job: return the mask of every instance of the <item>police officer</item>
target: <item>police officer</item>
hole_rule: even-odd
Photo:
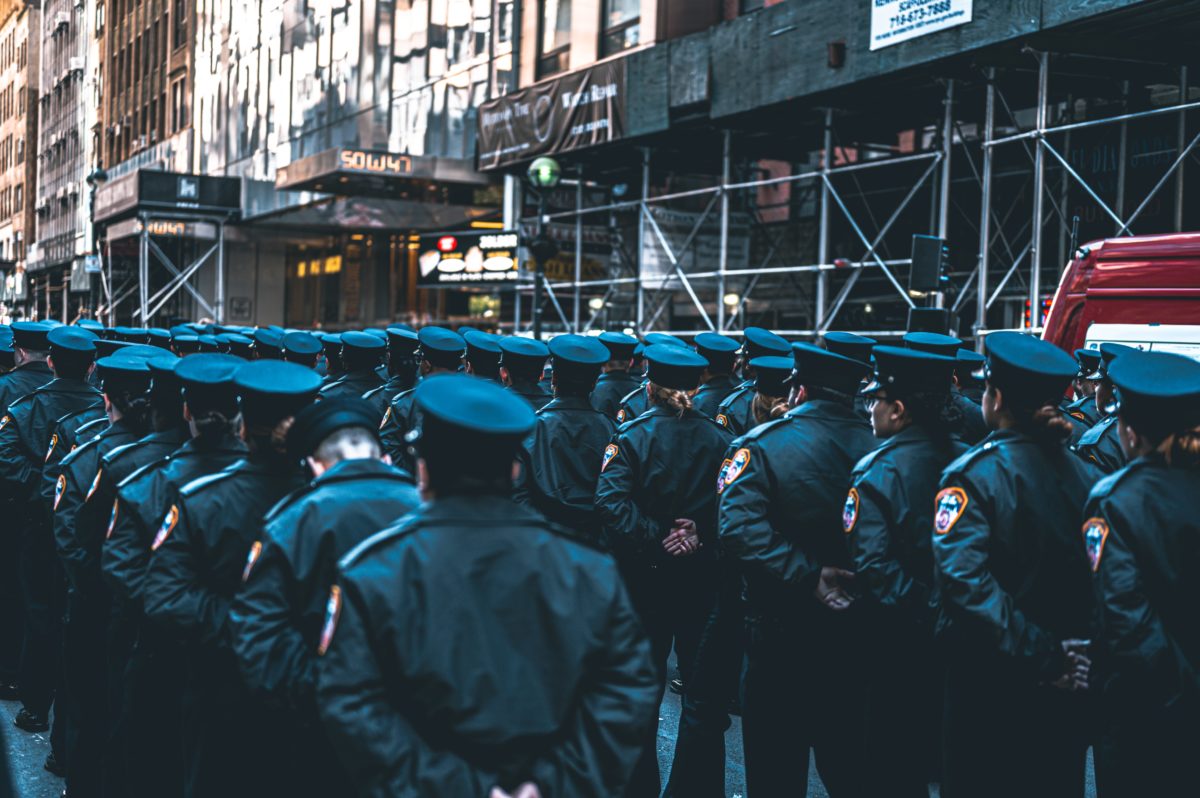
[[[47,336],[50,328],[43,323],[35,322],[14,322],[11,327],[14,368],[0,378],[0,411],[5,411],[12,402],[51,381],[55,376],[46,362],[49,354]]]
[[[750,361],[757,357],[772,356],[791,357],[791,349],[789,343],[781,337],[767,330],[756,327],[747,327],[744,332],[743,344],[739,354],[739,362],[742,368],[743,382],[722,401],[714,418],[735,436],[741,435],[753,427],[754,373]]]
[[[803,794],[810,747],[815,750],[817,768],[831,796],[858,795],[860,743],[859,694],[861,661],[856,645],[862,628],[851,606],[849,560],[841,520],[852,465],[876,445],[868,424],[855,412],[853,395],[860,389],[863,363],[805,343],[793,344],[795,369],[790,378],[792,411],[738,439],[720,477],[720,538],[723,551],[736,560],[744,574],[750,619],[743,707],[743,730],[749,791],[756,796]]]
[[[32,733],[48,728],[48,715],[54,692],[61,677],[61,592],[49,515],[39,491],[41,472],[56,420],[71,412],[96,403],[99,393],[86,382],[95,355],[94,334],[76,327],[59,326],[47,332],[48,362],[56,378],[10,405],[7,414],[0,421],[0,480],[14,501],[9,522],[21,530],[19,562],[25,621],[20,669],[20,685],[23,708],[15,720],[17,726]]]
[[[945,469],[935,504],[933,550],[938,607],[936,633],[947,656],[943,794],[949,798],[1023,795],[1058,796],[1082,794],[1086,737],[1081,696],[1073,691],[1086,688],[1086,660],[1079,641],[1087,637],[1092,608],[1085,557],[1075,532],[1079,511],[1098,473],[1066,450],[1070,427],[1057,406],[1077,369],[1071,357],[1050,343],[1015,332],[997,332],[988,337],[987,387],[982,406],[992,434]]]
[[[377,410],[377,418],[381,420],[396,395],[413,387],[417,379],[417,366],[416,353],[420,343],[414,331],[400,327],[394,326],[387,329],[387,359],[388,379],[383,384],[364,393],[362,398]],[[379,426],[377,421],[375,428]]]
[[[151,423],[148,395],[152,375],[143,357],[120,355],[98,359],[96,369],[100,377],[108,426],[64,457],[56,481],[53,503],[53,531],[59,560],[69,580],[63,650],[65,690],[70,699],[70,732],[67,737],[67,789],[74,796],[100,796],[104,790],[108,702],[106,643],[111,602],[98,565],[103,536],[81,537],[80,532],[94,533],[95,528],[76,524],[80,508],[98,487],[100,458],[119,446],[133,442],[148,432]]]
[[[683,684],[689,681],[699,639],[716,596],[716,496],[711,487],[730,437],[717,423],[692,409],[691,400],[708,361],[688,348],[664,344],[647,346],[649,410],[619,427],[604,453],[594,501],[637,611],[649,634],[659,679],[659,697],[665,687],[669,653],[674,647]],[[657,795],[660,788],[654,735],[650,734],[628,795]]]
[[[1072,447],[1075,453],[1106,473],[1114,473],[1126,463],[1126,456],[1120,444],[1119,427],[1115,410],[1118,401],[1113,384],[1107,373],[1107,369],[1115,358],[1119,355],[1135,351],[1132,347],[1114,343],[1102,343],[1099,348],[1101,359],[1098,370],[1087,377],[1096,383],[1094,403],[1104,416],[1079,436]]]
[[[459,332],[466,343],[466,355],[464,361],[466,373],[502,384],[500,373],[501,350],[499,344],[501,340],[501,336],[472,329],[464,331],[460,327]]]
[[[405,437],[415,426],[415,388],[398,393],[389,406],[380,425],[381,439],[385,454],[404,471],[415,476],[415,460],[411,455]],[[422,379],[435,375],[456,373],[461,366],[466,346],[464,339],[456,333],[446,328],[431,326],[422,328],[418,333],[419,348],[417,354],[419,361],[419,372]]]
[[[248,555],[261,536],[263,516],[278,501],[304,484],[305,476],[286,450],[286,432],[295,413],[315,400],[322,380],[312,369],[284,362],[253,362],[240,365],[233,379],[240,398],[241,435],[249,450],[246,458],[214,474],[204,475],[174,490],[154,544],[144,587],[146,616],[184,639],[188,665],[183,723],[187,796],[262,795],[274,789],[288,795],[303,791],[306,785],[285,781],[297,773],[287,767],[272,718],[264,716],[245,690],[230,645],[229,607],[242,579]],[[352,379],[364,362],[348,357],[348,379]],[[343,335],[343,353],[353,352],[352,334]]]
[[[1121,391],[1117,411],[1121,445],[1130,459],[1128,465],[1095,485],[1086,504],[1081,535],[1091,568],[1099,608],[1096,632],[1097,674],[1106,716],[1106,745],[1097,752],[1098,786],[1104,796],[1179,795],[1190,791],[1200,730],[1196,675],[1200,670],[1200,649],[1193,611],[1200,601],[1195,575],[1200,566],[1200,452],[1200,363],[1174,354],[1133,351],[1119,354],[1108,366],[1109,379]]]
[[[871,364],[872,352],[877,343],[874,339],[847,332],[832,331],[824,333],[822,337],[827,350],[864,363],[864,371],[863,388],[871,381]],[[856,396],[855,403],[856,410],[866,420],[870,421],[870,412],[866,405],[867,399],[860,391]]]
[[[956,357],[963,341],[952,336],[929,332],[918,331],[906,333],[902,339],[905,347],[919,351],[950,357]],[[984,421],[981,407],[973,402],[956,389],[952,389],[951,394],[963,417],[961,432],[962,439],[970,445],[978,444],[990,431]]]
[[[304,366],[316,370],[318,361],[323,350],[322,342],[309,332],[299,331],[292,331],[283,335],[280,343],[281,359],[287,362]],[[242,357],[248,360],[253,357],[240,351],[231,351],[231,353]]]
[[[1075,356],[1080,368],[1073,383],[1073,399],[1066,402],[1062,408],[1070,416],[1088,427],[1095,425],[1103,415],[1095,400],[1097,383],[1091,376],[1100,371],[1101,355],[1098,348],[1075,349]]]
[[[955,371],[954,384],[959,393],[977,405],[982,405],[982,395],[985,387],[982,375],[986,361],[985,356],[971,349],[960,348],[955,355],[958,362]]]
[[[602,544],[601,525],[594,506],[595,488],[604,451],[616,428],[615,422],[592,407],[588,399],[602,366],[609,359],[609,350],[593,338],[574,335],[560,335],[550,341],[548,347],[553,367],[553,400],[537,412],[537,425],[518,453],[522,468],[516,483],[514,499],[537,510],[550,520],[580,533],[598,545]]]
[[[341,358],[345,371],[339,378],[324,385],[321,389],[321,398],[326,399],[341,396],[360,396],[384,383],[375,370],[382,360],[386,350],[386,343],[376,336],[363,332],[351,331],[341,334],[342,345]]]
[[[942,469],[968,448],[954,436],[962,420],[949,392],[957,359],[883,345],[874,350],[875,378],[862,390],[870,405],[873,432],[885,442],[855,464],[843,511],[843,526],[852,555],[856,589],[869,626],[868,659],[888,665],[867,672],[864,761],[871,763],[864,785],[866,795],[927,796],[934,770],[941,687],[933,647],[932,579],[933,575],[930,535],[933,519],[933,502]]]
[[[357,792],[368,795],[503,796],[532,784],[546,796],[620,796],[657,710],[655,675],[647,643],[611,558],[569,538],[565,531],[509,499],[516,450],[535,422],[527,402],[487,381],[465,376],[444,376],[419,384],[418,481],[427,504],[365,541],[341,560],[339,581],[330,592],[326,622],[318,649],[318,711]],[[425,601],[432,594],[454,596],[452,601]]]
[[[255,359],[282,359],[282,341],[283,335],[282,331],[269,327],[256,329],[253,334]],[[338,335],[337,344],[340,352],[341,341]],[[328,351],[328,341],[325,341],[326,351]],[[337,376],[341,376],[339,371]],[[330,381],[337,378],[333,377]]]
[[[503,384],[510,390],[530,403],[535,411],[539,410],[547,404],[553,397],[538,384],[550,353],[545,343],[534,339],[513,336],[500,339],[499,346],[501,351],[500,362],[500,373]]]
[[[739,385],[732,374],[740,344],[732,338],[714,333],[708,332],[698,334],[694,339],[697,352],[708,361],[709,365],[701,377],[701,386],[693,398],[693,408],[701,414],[714,419],[719,405]]]
[[[234,375],[245,361],[225,354],[195,354],[184,358],[174,369],[184,397],[183,413],[193,436],[169,457],[146,464],[119,483],[101,559],[102,567],[121,606],[136,618],[136,642],[125,671],[121,722],[126,732],[126,770],[131,796],[180,796],[184,788],[181,733],[182,681],[188,663],[174,634],[147,620],[142,612],[147,568],[155,543],[171,525],[167,516],[172,492],[199,477],[218,472],[245,456],[246,447],[237,434],[238,409]]]
[[[650,405],[648,396],[645,389],[646,379],[639,381],[637,387],[621,398],[616,418],[620,424],[638,417],[649,409]],[[644,349],[655,345],[680,347],[686,349],[692,348],[684,341],[678,337],[663,333],[652,332],[645,335]]]
[[[316,332],[316,337],[322,342],[323,350],[322,356],[318,364],[318,373],[322,373],[326,385],[338,379],[345,372],[341,359],[341,350],[342,346],[340,334]]]
[[[605,331],[597,339],[609,350],[609,359],[604,365],[590,398],[593,407],[609,418],[615,420],[620,409],[620,402],[622,398],[641,386],[640,380],[634,378],[630,373],[633,363],[634,350],[640,345],[637,339],[625,334]]]
[[[285,767],[292,782],[300,785],[300,793],[336,795],[346,791],[345,776],[328,744],[316,713],[316,656],[327,601],[339,558],[374,533],[414,509],[420,501],[410,477],[383,462],[373,407],[363,400],[346,397],[316,403],[299,411],[286,437],[291,458],[306,462],[314,477],[306,486],[283,499],[267,513],[261,538],[251,547],[244,569],[243,584],[228,613],[232,644],[244,679],[256,702],[262,702],[290,722],[276,730],[290,756]]]

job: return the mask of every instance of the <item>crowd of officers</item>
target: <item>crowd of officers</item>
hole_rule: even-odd
[[[0,545],[0,698],[22,701],[17,727],[52,735],[46,768],[65,775],[70,798],[152,798],[299,795],[698,798],[724,795],[724,737],[732,710],[742,712],[747,789],[752,798],[806,794],[810,754],[830,796],[927,796],[932,781],[946,798],[1083,795],[1087,748],[1093,747],[1100,796],[1188,795],[1190,759],[1200,740],[1200,503],[1200,362],[1111,344],[1070,354],[1022,333],[994,332],[979,355],[949,335],[912,331],[894,345],[831,331],[816,345],[748,327],[739,337],[602,334],[540,340],[434,327],[324,333],[187,324],[167,330],[19,322],[0,330],[0,499],[5,520]],[[657,719],[673,655],[683,710],[668,784],[660,784]]]

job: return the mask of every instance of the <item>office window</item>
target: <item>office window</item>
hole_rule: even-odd
[[[172,12],[173,38],[173,47],[177,49],[184,46],[187,42],[187,16],[188,12],[187,5],[187,0],[175,0]]]
[[[568,68],[571,30],[571,0],[540,0],[541,4],[539,55],[537,67],[538,75],[542,76],[564,71]]]
[[[603,15],[601,29],[600,53],[603,57],[634,47],[639,43],[640,25],[640,0],[602,0]]]
[[[19,212],[23,210],[23,184],[16,184],[14,191],[14,199],[15,211]]]

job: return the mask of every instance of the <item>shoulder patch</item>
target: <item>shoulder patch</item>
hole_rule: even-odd
[[[1082,411],[1074,410],[1068,413],[1069,416],[1073,418],[1082,422],[1087,422],[1087,416]]]
[[[241,582],[246,582],[250,576],[254,566],[262,551],[263,545],[262,541],[255,541],[250,550],[242,573]]]
[[[1098,572],[1105,544],[1110,531],[1107,523],[1103,518],[1093,517],[1084,522],[1082,531],[1086,552],[1093,572]]]
[[[45,462],[48,462],[54,451],[59,441],[59,435],[55,432],[51,437],[49,443],[44,459]]]
[[[0,420],[0,430],[2,430],[12,419],[11,415],[6,413]]]
[[[342,601],[340,586],[335,584],[331,588],[326,607],[325,621],[322,631],[317,652],[319,656],[324,656],[330,647],[340,616]]]
[[[620,423],[624,423],[627,419],[627,412],[625,408],[621,408],[618,412],[616,419]]]
[[[97,470],[96,474],[85,497],[85,501],[90,500],[97,490],[101,482],[102,468]]]
[[[53,506],[53,510],[56,511],[60,503],[66,487],[67,481],[65,474],[61,474],[57,477]]]
[[[728,428],[729,422],[727,415],[723,413],[718,413],[715,419],[716,422],[724,428]]]
[[[601,466],[601,474],[605,470],[608,465],[619,452],[619,448],[617,445],[609,443],[606,447],[604,451]]]
[[[392,417],[392,407],[389,405],[387,408],[380,424],[380,429],[383,429],[388,424]]]
[[[733,483],[744,471],[751,460],[751,450],[743,447],[736,450],[730,459],[729,464],[724,470],[724,474],[722,478],[722,491]]]
[[[844,532],[849,535],[853,530],[857,521],[859,510],[859,494],[856,488],[851,487],[844,503],[842,520]]]
[[[155,551],[163,545],[177,524],[179,519],[179,511],[177,505],[172,505],[164,517],[163,521],[151,545],[151,551]]]
[[[732,458],[725,458],[723,461],[718,473],[717,486],[717,494],[719,495],[723,492],[725,484],[724,482],[727,471],[732,462]]]
[[[959,487],[950,487],[942,490],[938,493],[935,502],[935,511],[934,522],[935,532],[939,535],[944,535],[950,531],[962,515],[969,501],[965,490]]]
[[[110,539],[115,529],[115,525],[117,521],[119,508],[119,499],[114,499],[112,510],[110,516],[109,524],[105,536],[105,540]]]
[[[1095,424],[1082,434],[1075,447],[1091,446],[1099,442],[1110,426],[1112,426],[1115,420],[1115,416],[1108,416]]]

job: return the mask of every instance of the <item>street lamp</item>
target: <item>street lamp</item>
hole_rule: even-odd
[[[538,212],[535,238],[530,248],[535,260],[535,282],[533,302],[533,336],[540,340],[542,331],[542,297],[544,286],[544,261],[554,256],[557,251],[557,247],[544,230],[544,219],[546,212],[546,194],[558,185],[561,179],[561,168],[557,161],[548,157],[539,157],[532,162],[527,171],[527,180],[537,190],[538,200]]]

